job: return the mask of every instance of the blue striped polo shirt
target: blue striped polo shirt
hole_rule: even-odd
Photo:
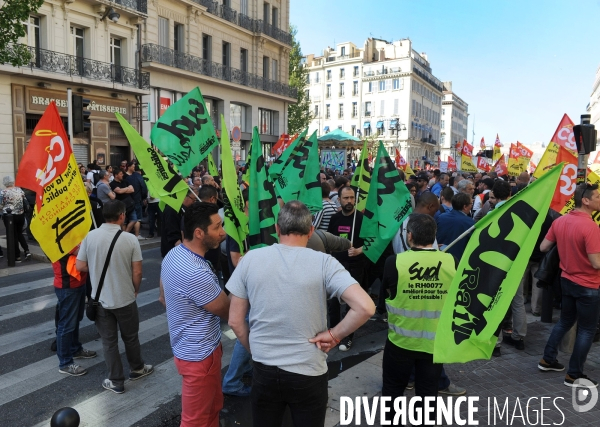
[[[177,358],[188,361],[202,361],[211,354],[219,344],[221,339],[220,318],[202,307],[216,299],[221,291],[218,280],[205,259],[181,244],[169,251],[162,263],[161,274],[164,289],[170,338],[173,353]]]

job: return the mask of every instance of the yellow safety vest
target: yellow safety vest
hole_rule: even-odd
[[[453,278],[456,272],[455,267],[455,261],[452,255],[435,250],[410,250],[397,255],[396,266],[398,273],[398,285],[395,299],[385,299],[388,313],[388,339],[397,346],[405,349],[433,354],[434,342],[439,318]]]

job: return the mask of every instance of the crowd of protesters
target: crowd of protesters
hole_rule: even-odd
[[[121,328],[132,381],[153,373],[153,366],[145,364],[139,349],[137,308],[135,301],[142,276],[139,223],[146,209],[150,223],[148,238],[160,234],[162,262],[159,300],[166,308],[172,349],[178,373],[183,377],[181,426],[218,426],[224,393],[233,396],[251,396],[254,426],[278,426],[288,405],[295,425],[323,425],[327,403],[327,371],[324,354],[336,347],[343,352],[352,349],[354,332],[369,319],[389,323],[382,373],[384,395],[400,396],[413,387],[417,396],[462,395],[467,391],[451,382],[441,365],[433,363],[433,338],[418,329],[434,330],[442,307],[433,302],[408,302],[400,290],[409,284],[407,269],[417,261],[439,266],[436,277],[447,290],[470,237],[455,241],[491,211],[499,208],[533,180],[527,172],[514,179],[490,174],[445,173],[438,170],[418,171],[410,177],[398,170],[411,196],[413,210],[376,264],[364,255],[360,233],[363,215],[357,208],[356,191],[350,185],[354,169],[321,171],[322,210],[312,215],[301,202],[282,203],[276,226],[280,244],[248,251],[223,230],[223,196],[219,177],[208,174],[200,165],[186,179],[190,189],[179,212],[167,205],[161,213],[158,196],[149,193],[135,161],[125,161],[117,168],[80,167],[99,229],[88,235],[80,247],[54,265],[57,299],[57,342],[60,373],[78,376],[86,373],[73,359],[95,357],[95,352],[85,350],[78,341],[78,319],[82,320],[85,292],[73,290],[88,285],[87,300],[97,298],[98,281],[108,281],[99,297],[100,309],[96,323],[101,336],[109,374],[102,387],[117,393],[125,392],[123,368],[118,359],[117,327]],[[550,210],[504,323],[492,356],[500,357],[502,343],[523,351],[527,332],[526,310],[539,317],[542,307],[541,291],[534,276],[546,251],[557,245],[562,275],[553,286],[556,305],[563,310],[538,366],[543,371],[566,369],[556,358],[558,344],[577,320],[578,334],[564,384],[571,385],[584,378],[583,365],[598,326],[600,250],[600,230],[589,215],[600,208],[600,196],[595,185],[576,189],[574,211],[562,217]],[[227,372],[221,380],[221,321],[228,321],[237,338]],[[104,277],[102,272],[112,239],[120,239],[113,272]],[[249,184],[242,179],[244,168],[238,168],[238,183],[247,206]],[[130,279],[117,283],[115,272]],[[422,319],[405,313],[429,313]],[[6,191],[13,188],[5,178]]]

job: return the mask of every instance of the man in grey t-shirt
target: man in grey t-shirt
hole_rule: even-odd
[[[100,180],[98,182],[96,186],[97,196],[100,201],[104,204],[110,201],[115,199],[116,195],[112,190],[109,185],[109,173],[106,171],[100,171],[99,176]]]
[[[226,286],[231,293],[229,324],[239,340],[252,355],[254,363],[252,395],[253,422],[255,426],[280,425],[285,409],[289,405],[296,425],[323,425],[326,413],[328,376],[325,353],[338,344],[340,340],[356,330],[373,315],[375,308],[372,300],[336,259],[328,255],[308,249],[306,245],[313,232],[310,211],[300,201],[290,201],[281,208],[276,227],[280,243],[248,252],[241,260]],[[342,298],[350,307],[347,316],[333,328],[327,330],[327,298]],[[249,308],[249,326],[244,319]]]

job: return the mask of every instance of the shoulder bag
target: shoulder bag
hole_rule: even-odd
[[[118,238],[123,231],[119,230],[113,239],[109,248],[101,276],[99,282],[98,287],[95,298],[89,301],[86,310],[86,316],[90,321],[95,321],[96,317],[99,297],[101,292],[113,249]]]

